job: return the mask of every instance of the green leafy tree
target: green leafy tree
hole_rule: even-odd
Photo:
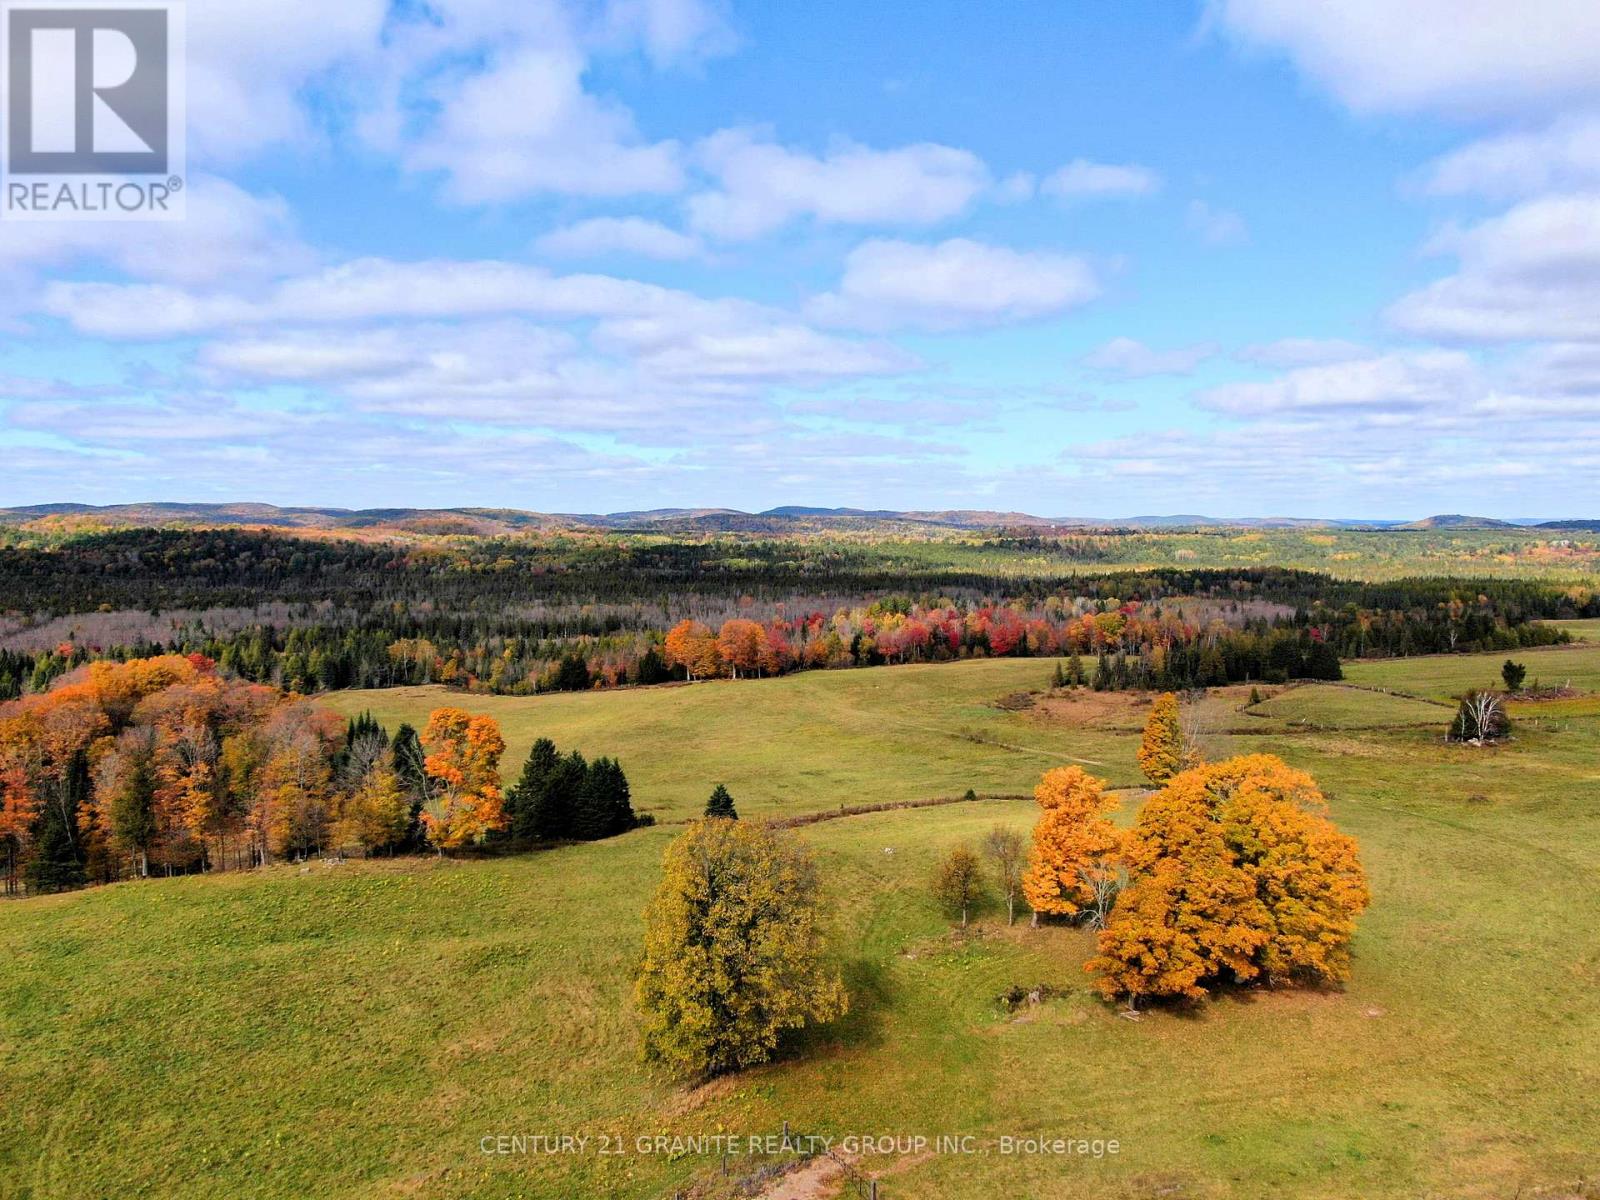
[[[768,1061],[787,1032],[835,1019],[847,1010],[849,1000],[837,971],[827,963],[817,867],[806,848],[790,835],[761,824],[721,820],[698,822],[667,848],[662,880],[646,912],[644,956],[634,995],[643,1019],[643,1054],[688,1075],[702,1078]]]
[[[719,783],[709,797],[704,814],[708,818],[719,818],[737,820],[738,816],[733,799],[724,784]]]

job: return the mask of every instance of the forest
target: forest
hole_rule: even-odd
[[[1533,621],[1600,616],[1600,595],[1590,588],[1537,579],[1418,577],[1368,582],[1282,567],[1084,569],[1085,538],[985,540],[981,567],[888,541],[830,538],[627,537],[571,532],[512,537],[361,541],[236,529],[140,529],[83,534],[48,544],[0,544],[0,699],[38,692],[84,661],[201,654],[240,678],[300,692],[440,683],[467,691],[514,695],[660,683],[675,679],[984,657],[1075,657],[1071,677],[1104,688],[1186,688],[1236,682],[1338,677],[1337,660],[1515,649],[1561,641],[1563,634]]]

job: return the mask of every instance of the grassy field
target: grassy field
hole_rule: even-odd
[[[1030,792],[1042,769],[1077,761],[1121,783],[1139,780],[1132,747],[1118,730],[1043,723],[995,705],[1006,695],[1046,687],[1054,664],[1045,660],[996,659],[967,663],[805,673],[765,680],[721,681],[607,693],[559,693],[538,697],[465,697],[434,687],[336,693],[327,702],[350,716],[368,710],[392,728],[404,719],[421,728],[431,708],[450,703],[495,716],[506,736],[505,775],[513,779],[535,737],[550,736],[561,749],[618,757],[628,773],[638,807],[665,821],[698,816],[716,782],[726,783],[743,812],[757,815],[978,792]]]
[[[1114,1197],[1580,1197],[1600,1166],[1593,1131],[1600,1126],[1600,896],[1600,723],[1589,701],[1549,707],[1498,750],[1451,746],[1425,728],[1310,730],[1237,716],[1215,736],[1215,752],[1267,749],[1318,775],[1339,825],[1359,838],[1376,898],[1359,931],[1354,981],[1342,992],[1239,995],[1186,1014],[1156,1011],[1125,1021],[1085,987],[1086,933],[1008,927],[992,903],[968,935],[952,932],[925,894],[935,856],[1001,822],[1028,828],[1031,803],[991,801],[836,819],[799,831],[822,859],[854,1010],[777,1064],[692,1090],[639,1066],[628,996],[643,907],[672,827],[642,830],[608,842],[481,862],[402,860],[122,886],[0,906],[0,1093],[0,1196],[44,1200],[91,1196],[656,1198],[716,1171],[715,1156],[638,1153],[638,1136],[803,1131],[835,1135],[973,1135],[978,1153],[865,1156],[886,1200]],[[992,662],[585,696],[470,702],[506,723],[517,755],[535,734],[624,759],[645,805],[668,817],[690,813],[720,777],[750,811],[826,809],[845,801],[1026,788],[1044,766],[1076,756],[1132,779],[1133,714],[1083,698],[1005,712],[990,701],[1044,681],[1039,663]],[[483,1155],[483,1137],[566,1133],[621,1137],[625,1154]],[[1117,1138],[1121,1152],[1100,1159],[997,1153],[1002,1135]],[[341,707],[421,722],[436,693],[342,696]],[[1046,982],[1066,994],[1014,1018],[994,1002],[1009,985]],[[1434,659],[1392,665],[1394,681],[1421,695],[1436,689]]]
[[[1455,698],[1469,688],[1502,688],[1501,667],[1508,657],[1526,666],[1528,686],[1538,681],[1547,686],[1569,685],[1584,692],[1600,690],[1600,641],[1583,641],[1572,645],[1538,648],[1506,653],[1360,661],[1344,665],[1346,682],[1404,692],[1443,701]]]
[[[1290,726],[1306,726],[1319,729],[1349,729],[1441,725],[1447,723],[1454,713],[1454,708],[1409,697],[1332,684],[1311,684],[1287,689],[1247,710],[1249,716],[1268,719]]]

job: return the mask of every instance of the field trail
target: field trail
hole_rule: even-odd
[[[839,1194],[838,1188],[843,1176],[844,1164],[830,1155],[823,1154],[813,1158],[797,1169],[783,1176],[769,1188],[758,1194],[757,1200],[827,1200]]]

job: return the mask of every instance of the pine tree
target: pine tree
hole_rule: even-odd
[[[56,795],[48,797],[42,805],[34,829],[35,850],[26,873],[27,886],[31,892],[46,893],[72,890],[86,886],[83,847],[79,826],[79,807],[88,799],[91,787],[87,755],[80,749],[72,755]]]
[[[1113,678],[1110,659],[1108,653],[1102,652],[1099,656],[1095,675],[1092,684],[1093,690],[1098,691],[1110,690],[1113,686]]]
[[[1052,689],[1060,689],[1066,686],[1066,676],[1061,662],[1058,660],[1055,664],[1051,684]]]
[[[708,818],[718,818],[734,820],[738,818],[733,798],[724,785],[719,783],[714,790],[707,803],[704,814]]]
[[[1084,685],[1086,678],[1081,657],[1075,650],[1068,661],[1068,680],[1073,687]]]

